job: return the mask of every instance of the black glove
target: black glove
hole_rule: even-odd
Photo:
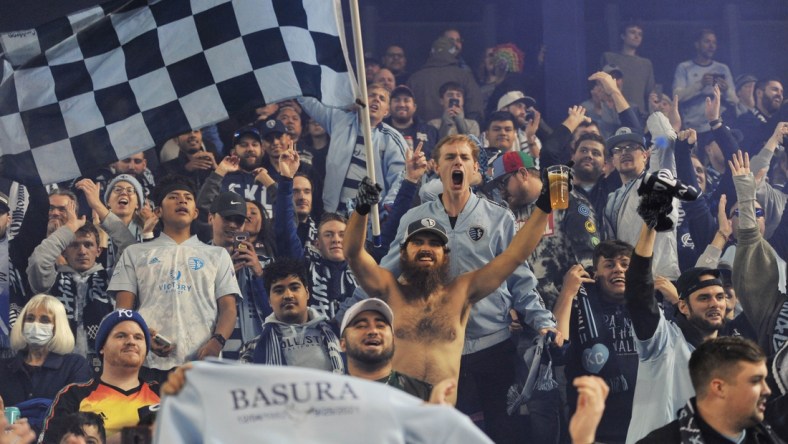
[[[655,174],[647,173],[637,191],[642,198],[637,209],[638,213],[647,225],[659,232],[672,230],[674,223],[669,217],[673,209],[672,201],[674,197],[686,200],[694,200],[697,196],[697,191],[692,187],[687,187],[674,178],[670,170],[662,169]]]
[[[669,195],[685,201],[695,201],[699,195],[698,190],[691,186],[684,185],[683,183],[674,177],[670,170],[666,169],[660,169],[657,173],[653,174],[647,172],[638,190],[638,195],[642,196],[646,194],[651,194],[655,192]]]
[[[549,214],[552,212],[549,180],[546,166],[540,169],[540,177],[542,182],[542,186],[540,194],[534,204],[537,208],[541,209],[544,213]],[[569,186],[568,190],[571,192],[573,188],[573,174],[572,167],[575,163],[571,161],[566,164],[569,168],[569,176],[568,180]]]
[[[354,200],[355,202],[355,211],[362,215],[367,215],[371,210],[372,205],[377,205],[381,198],[380,194],[382,190],[381,186],[377,184],[373,184],[369,177],[364,177],[357,190],[357,195]]]

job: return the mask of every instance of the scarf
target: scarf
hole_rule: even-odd
[[[56,277],[55,283],[51,289],[51,294],[63,303],[72,332],[77,339],[78,335],[78,327],[84,328],[87,340],[87,353],[95,353],[95,337],[102,319],[114,309],[112,302],[107,294],[107,289],[109,281],[106,270],[99,269],[86,276],[81,276],[75,272],[59,272]]]
[[[678,411],[678,419],[680,430],[681,444],[704,444],[705,440],[700,426],[702,419],[696,416],[694,403],[696,398],[691,398],[683,408]],[[764,425],[764,423],[760,423],[744,431],[748,434],[753,433],[757,437],[754,442],[773,443],[779,443],[783,442],[778,437],[771,427]],[[706,429],[711,426],[705,425]]]
[[[254,350],[252,362],[257,363],[264,363],[268,365],[288,366],[280,345],[281,337],[274,323],[270,323],[263,324],[263,331]],[[326,347],[333,367],[333,373],[341,374],[345,374],[345,370],[338,339],[327,322],[320,322],[318,325],[322,333],[324,346]]]
[[[612,336],[604,321],[604,316],[597,297],[590,297],[585,288],[581,284],[576,301],[573,307],[577,316],[579,347],[582,351],[581,361],[583,369],[589,373],[597,375],[603,378],[610,388],[612,393],[624,392],[629,389],[627,380],[623,375],[619,366],[617,355],[612,344]]]
[[[8,247],[9,247],[8,236],[5,236],[0,242],[0,350],[10,350],[10,330],[11,326],[10,321],[10,278],[11,268]]]
[[[541,335],[534,339],[534,345],[528,348],[523,355],[523,359],[528,370],[524,381],[518,381],[509,388],[507,395],[507,412],[510,416],[519,410],[519,407],[533,397],[535,391],[546,392],[556,389],[558,385],[553,375],[552,368],[552,359],[549,348],[554,339],[554,334],[549,333],[545,335]]]

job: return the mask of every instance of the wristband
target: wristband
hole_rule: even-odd
[[[147,232],[142,233],[142,239],[145,240],[150,240],[154,238],[154,233],[152,232]]]
[[[210,339],[214,339],[223,347],[224,347],[226,343],[226,338],[225,340],[224,336],[219,333],[216,333],[212,335]]]
[[[722,119],[718,119],[720,118],[709,121],[709,123],[710,127],[714,127],[723,124]]]

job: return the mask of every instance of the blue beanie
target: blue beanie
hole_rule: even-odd
[[[97,353],[101,351],[112,329],[118,324],[125,321],[133,321],[137,323],[144,333],[146,345],[146,354],[150,349],[151,343],[151,339],[148,327],[142,316],[138,312],[127,309],[118,309],[104,316],[99,326],[95,341],[96,346],[95,349]]]

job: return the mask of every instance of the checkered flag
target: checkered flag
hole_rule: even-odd
[[[0,36],[3,47],[0,87],[0,159],[3,175],[23,183],[52,183],[68,180],[158,144],[178,134],[228,119],[229,115],[250,110],[263,105],[298,96],[313,96],[328,106],[344,107],[354,103],[354,82],[347,59],[339,0],[133,0],[96,7],[32,32],[10,33]]]

